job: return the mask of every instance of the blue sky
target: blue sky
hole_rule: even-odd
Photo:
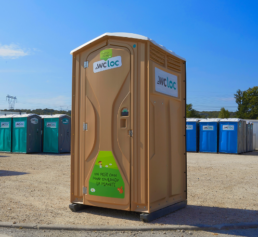
[[[258,17],[257,13],[258,1],[219,0],[147,1],[85,1],[76,0],[72,1],[11,1],[0,0],[0,110],[8,108],[6,94],[17,96],[18,102],[15,107],[20,109],[24,108],[31,109],[39,108],[70,109],[71,105],[71,84],[72,58],[70,51],[84,43],[106,32],[127,32],[139,34],[149,37],[185,58],[187,62],[187,103],[192,103],[194,108],[201,111],[218,110],[222,107],[234,112],[237,108],[234,98],[234,94],[238,89],[245,90],[258,84],[258,29]]]

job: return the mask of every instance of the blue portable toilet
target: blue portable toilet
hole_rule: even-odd
[[[220,120],[221,119],[202,119],[198,122],[200,122],[199,127],[199,151],[202,152],[217,153],[218,151],[218,136],[219,138],[218,129],[218,123]]]
[[[199,119],[193,118],[188,118],[186,121],[186,138],[187,152],[198,152],[199,148]]]
[[[219,152],[222,153],[233,153],[237,154],[242,153],[245,151],[244,141],[246,140],[244,135],[245,125],[246,127],[245,122],[240,119],[236,118],[231,118],[233,119],[221,119],[219,125]]]

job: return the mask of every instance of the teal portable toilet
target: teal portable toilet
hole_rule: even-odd
[[[11,152],[12,150],[12,123],[13,117],[16,115],[8,115],[4,116],[0,116],[0,152]]]
[[[71,131],[71,120],[70,116],[62,114],[58,114],[54,115],[44,115],[40,117],[44,120],[43,122],[44,126],[43,130],[43,152],[46,153],[70,153]]]
[[[12,134],[12,152],[21,153],[37,153],[41,152],[41,117],[35,114],[26,114],[22,115],[17,115],[13,118],[12,125],[13,123]]]

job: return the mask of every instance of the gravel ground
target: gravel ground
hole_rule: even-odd
[[[162,225],[193,225],[204,224],[211,225],[225,223],[254,222],[258,222],[258,204],[257,200],[258,186],[258,152],[252,152],[245,155],[228,155],[220,154],[188,153],[188,206],[184,209],[149,223],[144,223],[139,220],[139,214],[135,213],[92,207],[87,207],[83,211],[76,213],[71,212],[68,207],[69,203],[70,181],[70,155],[22,154],[14,154],[0,153],[0,221],[7,222],[45,224],[78,225],[92,225],[96,226],[115,225],[119,226]]]
[[[64,237],[115,237],[120,236],[127,237],[131,236],[138,237],[150,237],[148,236],[154,237],[159,236],[182,237],[212,237],[216,236],[221,237],[236,237],[240,236],[257,237],[258,233],[258,229],[231,230],[214,232],[200,231],[179,231],[181,230],[173,231],[143,231],[139,232],[139,231],[134,232],[126,231],[120,232],[113,231],[107,232],[95,232],[79,231],[45,230],[34,230],[20,229],[4,228],[0,228],[0,237],[36,237],[34,236],[43,237],[61,236]]]

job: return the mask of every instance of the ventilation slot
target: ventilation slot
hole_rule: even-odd
[[[181,72],[181,64],[180,60],[174,57],[168,56],[167,59],[167,68],[178,72]]]
[[[161,53],[158,49],[157,47],[151,46],[150,47],[150,59],[154,61],[155,62],[160,65],[165,66],[165,54]]]

